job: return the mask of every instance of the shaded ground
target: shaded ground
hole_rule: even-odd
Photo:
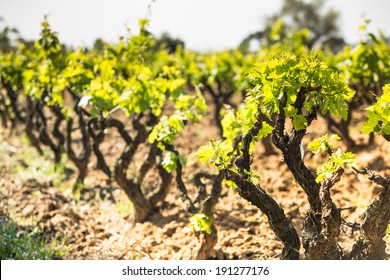
[[[94,170],[90,173],[86,181],[85,187],[78,200],[70,193],[70,186],[76,176],[66,169],[64,178],[60,178],[56,175],[42,175],[38,169],[35,174],[30,169],[33,164],[24,162],[20,155],[27,154],[37,157],[32,149],[20,141],[20,137],[12,136],[3,141],[1,152],[3,162],[0,166],[1,177],[0,182],[0,210],[20,224],[34,224],[42,228],[46,235],[47,241],[51,243],[55,240],[58,246],[65,246],[66,252],[63,259],[190,259],[197,240],[188,222],[189,217],[183,208],[176,189],[173,184],[166,200],[160,206],[160,212],[154,214],[148,222],[134,226],[131,222],[131,205],[122,192],[116,185],[108,181],[101,172]],[[229,259],[278,259],[282,245],[270,229],[265,216],[231,189],[224,187],[222,195],[216,207],[215,222],[218,232],[217,257]],[[263,146],[258,145],[254,159],[254,166],[261,178],[260,183],[283,207],[287,215],[299,231],[301,227],[302,218],[308,207],[305,196],[301,188],[296,184],[279,155],[263,156]],[[334,201],[337,206],[346,209],[341,213],[346,221],[356,220],[379,189],[363,176],[355,174],[349,169],[336,186],[332,189]],[[188,128],[177,144],[178,148],[190,154],[185,171],[187,182],[191,181],[194,170],[208,169],[198,163],[194,154],[197,148],[210,138],[217,138],[215,128],[210,122],[209,118],[205,118],[202,123]],[[390,176],[390,144],[377,137],[375,144],[358,154],[359,167],[369,167],[380,174]],[[359,234],[346,227],[339,240],[342,248],[349,249]],[[326,133],[323,121],[317,120],[305,140],[306,147],[309,140]],[[105,153],[116,154],[123,144],[113,137],[111,142],[105,143]],[[305,156],[311,168],[315,169],[324,161],[320,156],[313,156],[307,151]],[[390,238],[388,234],[385,241],[390,248]],[[356,127],[355,135],[360,135]],[[142,162],[142,154],[138,160]],[[44,158],[43,162],[51,162]]]

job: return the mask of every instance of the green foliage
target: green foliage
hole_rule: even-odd
[[[259,122],[263,115],[267,116],[271,121],[274,116],[283,112],[286,117],[291,119],[295,132],[304,129],[308,126],[307,113],[312,110],[317,110],[326,115],[328,111],[347,120],[348,114],[347,102],[353,97],[354,93],[347,85],[337,72],[326,66],[326,64],[318,59],[315,53],[301,55],[282,55],[257,65],[255,70],[251,72],[249,77],[252,87],[248,92],[243,105],[239,106],[236,111],[228,109],[222,121],[222,125],[225,139],[210,142],[199,149],[197,154],[201,162],[210,164],[220,170],[231,168],[233,158],[242,155],[242,141],[235,141],[240,137],[245,135],[254,127],[259,126],[259,134],[252,136],[248,152],[252,154],[255,142],[273,132],[273,127],[266,121]],[[354,159],[354,155],[337,151],[331,155],[329,162],[319,169],[317,180],[318,182],[330,176]],[[321,152],[334,147],[330,141],[340,139],[336,136],[324,137],[311,143],[310,148],[315,152]],[[246,171],[245,176],[255,184],[258,180],[258,176],[253,170]]]
[[[167,151],[165,155],[163,162],[162,160],[162,165],[166,171],[170,172],[174,171],[177,167],[177,164],[180,163],[181,165],[185,165],[186,161],[185,158],[175,153]]]
[[[235,112],[232,110],[228,110],[224,116],[221,122],[223,129],[223,135],[228,142],[232,144],[237,137],[243,135],[248,132],[250,128],[254,126],[258,115],[256,106],[258,105],[254,102],[246,102],[245,104],[241,104]],[[258,134],[255,138],[256,141],[267,136],[273,131],[273,127],[269,124],[267,122],[263,121],[261,125],[261,128]]]
[[[39,53],[38,57],[42,57],[44,59],[49,59],[53,61],[56,61],[59,57],[62,49],[57,36],[56,33],[51,30],[50,25],[47,19],[47,16],[45,16],[44,19],[41,24],[41,36],[39,40],[35,43],[35,46]]]
[[[223,182],[229,187],[233,190],[235,190],[237,187],[237,185],[232,181],[224,179]]]
[[[255,138],[255,140],[259,140],[259,139],[267,137],[268,135],[272,133],[274,129],[271,125],[264,121],[262,123],[261,129],[260,129],[258,134]]]
[[[318,183],[326,179],[328,179],[332,177],[336,172],[347,165],[351,165],[355,164],[356,155],[350,152],[343,152],[339,149],[338,149],[330,155],[328,162],[323,165],[319,168],[318,167],[316,181]]]
[[[206,215],[202,213],[200,213],[193,215],[190,219],[190,224],[194,231],[197,232],[203,232],[207,234],[211,234],[211,228],[212,222],[210,218]]]
[[[308,52],[307,44],[308,42],[310,31],[305,28],[301,29],[297,29],[293,28],[288,31],[288,27],[285,22],[279,19],[275,23],[273,27],[270,32],[269,37],[267,44],[258,50],[258,54],[262,60],[266,61],[267,60],[272,59],[272,57],[279,56],[283,54],[303,54]]]
[[[80,94],[86,91],[90,84],[93,77],[93,58],[86,53],[80,48],[73,52],[69,53],[66,57],[66,63],[64,68],[60,75],[62,82],[66,84],[71,91],[77,94]]]
[[[226,112],[221,122],[223,129],[223,136],[231,143],[233,142],[235,138],[241,135],[242,135],[249,130],[249,126],[246,125],[246,122],[244,122],[246,116],[244,115],[246,111],[246,109],[245,104],[241,104],[234,113],[234,110],[230,109]]]
[[[165,144],[171,145],[175,139],[184,128],[186,123],[189,121],[195,123],[199,121],[206,108],[205,102],[202,96],[197,95],[189,95],[182,91],[178,96],[174,96],[173,100],[176,110],[174,113],[169,116],[163,115],[158,123],[159,124],[155,125],[148,138],[150,143],[154,143],[157,142],[159,147],[163,150],[165,150]]]
[[[26,93],[35,99],[39,99],[44,98],[49,105],[63,105],[62,91],[67,87],[66,81],[61,76],[61,72],[65,66],[65,57],[62,52],[62,48],[56,33],[52,31],[46,17],[41,24],[41,36],[39,40],[35,42],[35,51],[31,55],[31,59],[22,75],[23,77],[24,89]]]
[[[244,170],[244,174],[248,176],[249,181],[251,181],[254,185],[255,183],[255,185],[259,183],[260,179],[260,177],[254,170],[250,169],[249,171]]]
[[[156,41],[148,29],[148,20],[139,20],[139,33],[123,35],[116,44],[101,43],[98,51],[77,50],[68,52],[62,48],[58,38],[45,17],[41,27],[41,35],[32,51],[22,46],[7,54],[0,53],[0,87],[6,89],[0,96],[0,109],[4,120],[11,112],[11,98],[6,92],[12,89],[15,95],[24,94],[21,104],[33,104],[34,109],[40,107],[42,115],[48,113],[48,136],[60,145],[61,139],[51,131],[57,112],[63,112],[66,122],[81,111],[90,130],[104,128],[105,121],[118,110],[127,116],[123,124],[132,122],[134,130],[141,126],[148,134],[148,143],[136,143],[142,145],[157,145],[164,158],[160,164],[170,173],[185,163],[185,158],[174,151],[175,140],[189,122],[197,123],[206,111],[206,102],[203,95],[206,91],[218,109],[217,122],[222,115],[223,140],[212,140],[198,149],[197,154],[200,161],[216,168],[220,175],[228,174],[239,184],[238,177],[257,186],[260,177],[250,166],[254,157],[255,142],[275,132],[273,140],[280,146],[291,148],[301,140],[307,127],[318,113],[325,114],[331,113],[349,122],[350,103],[355,94],[346,83],[359,89],[373,84],[377,86],[390,81],[390,49],[383,35],[367,34],[356,47],[347,47],[339,55],[331,55],[324,51],[310,52],[308,46],[313,45],[317,39],[309,28],[297,30],[278,20],[270,31],[268,41],[256,53],[245,54],[236,49],[221,52],[199,53],[178,48],[175,53],[156,47]],[[8,155],[0,166],[16,173],[23,179],[32,178],[50,180],[56,184],[65,178],[65,165],[52,165],[46,159],[33,154],[17,153],[14,148],[0,142],[0,148]],[[14,224],[6,225],[1,224],[1,244],[8,245],[0,248],[2,258],[53,258],[51,254],[41,253],[34,242],[43,243],[41,236]],[[329,160],[317,170],[317,183],[330,178],[347,165],[354,164],[356,156],[349,152],[333,151],[335,141],[341,138],[336,135],[326,135],[309,143],[309,149],[314,153],[329,153]],[[383,87],[383,95],[378,98],[377,103],[367,108],[367,121],[361,129],[364,133],[377,133],[390,135],[390,84]],[[194,231],[211,234],[212,222],[210,217],[200,212],[189,219]],[[44,142],[45,135],[39,133],[45,118],[37,115],[25,107],[20,116],[35,118],[33,135],[39,135],[38,141]],[[125,129],[134,141],[145,136],[127,129],[131,126],[124,125]],[[238,105],[231,97],[234,93],[239,97],[245,96],[245,101]],[[225,178],[224,182],[233,189],[237,187],[234,182]],[[95,145],[108,129],[94,136]],[[137,208],[126,209],[118,204],[124,214],[132,212]],[[301,22],[318,22],[318,17],[311,17]],[[19,156],[16,163],[9,160],[15,153]],[[291,122],[293,128],[291,132],[286,131]],[[76,189],[80,195],[81,181]],[[33,195],[40,196],[40,191],[34,191]],[[58,150],[67,150],[66,144]],[[68,95],[73,97],[69,100],[63,100]],[[131,174],[124,169],[125,177]],[[38,252],[29,256],[29,251]],[[83,155],[83,147],[78,152]],[[279,121],[274,129],[275,120]],[[74,130],[81,129],[75,125]]]
[[[361,128],[361,131],[366,134],[374,132],[381,134],[390,135],[390,84],[388,84],[383,87],[383,96],[379,97],[376,103],[366,109],[367,113],[367,120]]]
[[[20,227],[15,223],[7,221],[4,217],[0,217],[0,260],[7,260],[11,259],[16,260],[49,260],[57,258],[60,256],[61,252],[49,247],[45,245],[42,233],[38,229],[38,231]]]
[[[354,93],[339,75],[339,74],[328,67],[321,61],[317,57],[313,52],[308,55],[292,56],[281,56],[260,64],[256,68],[251,74],[251,79],[254,86],[250,92],[251,99],[248,101],[257,103],[263,113],[269,116],[274,113],[280,113],[280,104],[282,99],[286,98],[286,104],[283,109],[287,117],[292,118],[295,130],[299,130],[304,129],[307,125],[307,121],[304,115],[298,113],[298,108],[296,108],[298,95],[305,94],[303,108],[308,111],[314,108],[318,108],[323,115],[330,111],[335,115],[347,120],[348,112],[348,107],[346,102],[352,98]]]
[[[316,154],[318,153],[322,153],[326,152],[334,147],[334,144],[330,141],[340,140],[341,138],[337,135],[334,134],[329,137],[328,136],[327,134],[319,138],[315,139],[309,143],[308,148],[309,146],[310,151]]]
[[[173,141],[184,127],[184,121],[187,119],[182,114],[178,113],[170,116],[163,116],[158,124],[157,124],[149,135],[149,140],[152,144],[156,142],[159,143],[172,144]],[[159,147],[164,150],[165,149],[163,144],[159,144]]]
[[[310,142],[308,146],[311,151],[316,154],[319,153],[326,153],[330,154],[327,162],[317,169],[317,175],[316,182],[318,183],[326,179],[330,178],[338,171],[343,168],[347,165],[355,165],[356,155],[350,152],[343,152],[339,149],[333,152],[334,143],[331,141],[337,141],[341,139],[338,135],[333,134],[332,136],[325,135]]]
[[[377,35],[371,33],[362,34],[360,42],[355,47],[347,46],[334,58],[336,59],[338,68],[343,72],[347,80],[352,84],[356,83],[366,87],[376,83],[382,84],[390,82],[390,47],[386,40],[384,34],[380,33]],[[370,21],[366,20],[364,24],[358,29],[365,33]]]
[[[207,163],[218,168],[220,170],[227,168],[230,164],[233,149],[231,145],[225,141],[221,140],[215,140],[217,141],[210,140],[209,143],[200,147],[197,152],[197,156],[202,163]]]
[[[219,91],[219,93],[223,95],[232,92],[238,92],[246,86],[246,82],[244,74],[249,70],[253,58],[249,56],[245,56],[237,50],[229,50],[221,52],[202,54],[190,51],[186,51],[181,54],[181,60],[186,70],[187,79],[191,85],[195,86],[200,84],[209,86]]]
[[[15,51],[10,53],[4,54],[0,52],[0,86],[3,87],[7,85],[10,85],[14,91],[19,90],[23,88],[23,72],[27,66],[30,60],[29,55],[29,51],[26,50],[23,45],[19,45],[19,47]]]

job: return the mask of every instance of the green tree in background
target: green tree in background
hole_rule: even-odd
[[[4,24],[4,20],[1,16],[0,18],[0,50],[4,52],[8,52],[12,49],[13,45],[13,41],[12,37],[18,36],[19,34],[18,30],[15,28],[7,26]]]
[[[16,49],[16,45],[19,43],[24,45],[27,49],[33,49],[34,45],[34,40],[29,40],[22,37],[21,37],[18,29],[14,27],[7,26],[5,23],[4,19],[0,16],[0,51],[7,53],[11,51]]]
[[[270,33],[277,21],[282,20],[287,27],[284,31],[285,35],[294,30],[308,29],[309,33],[309,36],[305,45],[310,49],[319,45],[328,47],[335,52],[339,51],[344,43],[344,39],[339,34],[338,22],[339,12],[331,8],[329,9],[325,9],[325,0],[319,0],[310,1],[300,0],[284,0],[283,4],[280,10],[266,20],[264,30],[250,34],[241,42],[241,49],[245,50],[249,48],[250,41],[254,40],[263,41],[263,40],[267,41]]]

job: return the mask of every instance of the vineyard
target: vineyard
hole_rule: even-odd
[[[15,226],[18,230],[13,239],[2,238],[2,257],[8,253],[8,258],[95,259],[389,259],[390,249],[390,47],[383,34],[374,34],[364,31],[368,21],[361,28],[361,41],[355,46],[346,46],[336,54],[325,47],[312,49],[309,30],[287,30],[279,20],[258,50],[252,53],[239,48],[220,52],[199,53],[177,45],[174,49],[159,43],[148,30],[148,20],[140,20],[138,32],[125,34],[114,44],[105,43],[100,50],[65,50],[46,18],[41,25],[41,36],[30,49],[21,43],[14,51],[0,53],[0,152],[2,159],[0,166],[0,223],[3,233]],[[32,256],[7,248],[23,237],[38,236],[53,252],[40,251]]]

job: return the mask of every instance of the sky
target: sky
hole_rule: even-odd
[[[214,50],[221,50],[235,47],[250,33],[261,30],[264,24],[265,18],[280,9],[283,0],[137,0],[0,0],[0,15],[3,19],[5,24],[17,28],[22,36],[27,39],[38,39],[40,31],[40,23],[47,14],[53,30],[57,31],[61,42],[66,44],[86,46],[91,46],[95,39],[99,37],[110,42],[116,42],[118,37],[126,34],[126,28],[136,31],[138,19],[148,16],[151,20],[149,29],[154,35],[158,36],[167,31],[171,36],[184,40],[188,48],[201,51]],[[353,43],[359,40],[358,28],[366,18],[372,19],[369,30],[375,32],[380,29],[390,36],[390,0],[328,0],[325,7],[332,7],[341,13],[339,24],[341,33],[348,42]]]

